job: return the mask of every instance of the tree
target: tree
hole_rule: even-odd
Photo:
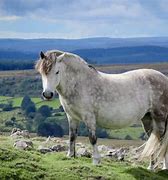
[[[60,127],[62,126],[60,126],[55,123],[52,123],[44,122],[42,123],[38,126],[38,127],[37,131],[38,135],[43,136],[51,136],[62,137],[64,133],[62,128]]]
[[[31,103],[33,104],[29,104],[26,108],[25,113],[28,117],[30,113],[31,115],[33,115],[31,114],[36,112],[36,108],[34,103]],[[30,115],[30,117],[31,117],[31,116]]]
[[[27,106],[31,105],[32,104],[34,103],[32,102],[30,97],[27,95],[25,95],[23,99],[21,104],[21,108],[22,110],[26,110]]]
[[[31,114],[30,118],[32,118],[32,113],[35,113],[36,112],[36,108],[34,102],[30,100],[32,99],[27,95],[25,96],[24,97],[21,104],[21,108],[29,118],[29,114]]]
[[[51,115],[51,111],[50,107],[46,106],[48,105],[45,105],[41,106],[38,110],[38,114],[39,112],[42,116],[46,117],[50,117]]]
[[[124,139],[127,140],[132,140],[132,137],[130,135],[126,135]]]
[[[97,127],[96,132],[97,137],[102,138],[108,138],[109,137],[108,134],[105,129],[103,129],[99,127]]]
[[[45,117],[40,114],[41,113],[36,113],[33,121],[34,121],[35,128],[36,128],[42,123],[45,121]]]

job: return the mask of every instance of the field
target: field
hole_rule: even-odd
[[[0,179],[5,180],[36,180],[40,179],[49,180],[107,180],[164,180],[168,178],[168,172],[166,171],[151,172],[146,169],[146,164],[141,163],[137,164],[132,162],[128,160],[122,162],[111,159],[103,159],[100,165],[96,166],[92,165],[91,158],[81,157],[74,158],[70,159],[66,157],[66,152],[56,152],[44,154],[37,152],[36,147],[46,138],[35,137],[30,139],[34,142],[34,149],[30,151],[27,151],[16,149],[12,146],[13,140],[6,136],[0,136],[0,162],[1,166],[0,171]],[[109,140],[105,140],[106,144],[111,144],[115,145],[116,141]],[[80,137],[78,141],[86,142],[87,140],[83,138],[81,140]],[[118,145],[122,146],[123,140]],[[99,140],[102,144],[104,141]],[[134,143],[132,140],[128,142]],[[127,144],[127,141],[124,142]]]
[[[14,141],[8,136],[4,136],[0,135],[0,162],[1,166],[0,171],[0,179],[5,180],[36,180],[40,179],[49,180],[98,180],[107,180],[105,179],[114,180],[163,180],[168,179],[168,172],[166,171],[151,172],[146,169],[148,163],[134,163],[128,159],[122,162],[111,159],[103,159],[100,166],[93,166],[90,158],[80,157],[73,159],[67,158],[65,152],[42,154],[37,151],[37,147],[41,142],[46,140],[46,138],[38,137],[31,138],[35,147],[32,150],[26,151],[15,149],[13,146]],[[98,139],[98,144],[108,145],[115,147],[122,147],[139,146],[144,142],[138,139],[143,132],[142,127],[136,126],[138,127],[130,127],[118,130],[108,131],[111,138],[121,139],[120,140],[108,139]],[[14,109],[11,111],[0,111],[0,129],[5,129],[5,121],[9,120],[13,117],[16,117],[17,122],[23,125],[26,120],[21,112],[20,107],[23,97],[22,95],[13,93],[13,96],[8,95],[8,96],[0,94],[0,104],[12,102]],[[164,63],[162,64],[157,64],[121,65],[100,66],[96,68],[105,72],[112,73],[118,73],[140,68],[152,68],[160,71],[168,75],[168,63]],[[10,84],[13,77],[16,77],[17,82],[25,78],[35,78],[41,81],[39,75],[33,70],[29,70],[27,71],[6,71],[0,72],[0,79],[10,80],[9,81],[8,87],[14,88]],[[43,105],[47,105],[55,109],[59,107],[60,103],[58,99],[51,101],[44,101],[40,98],[41,86],[38,92],[32,96],[31,91],[29,91],[32,100],[36,105],[36,109]],[[77,141],[87,144],[89,143],[88,138],[83,137],[79,137]],[[124,140],[128,134],[132,140]],[[23,86],[30,81],[25,81],[25,84],[23,82]],[[20,83],[15,88],[20,87]],[[36,80],[33,84],[37,84]],[[6,128],[9,134],[9,129]],[[22,93],[25,92],[24,88]]]
[[[31,98],[34,103],[35,103],[37,108],[38,108],[43,105],[47,105],[51,107],[56,109],[57,108],[60,106],[60,103],[58,99],[54,99],[53,101],[45,101],[40,98]],[[11,101],[14,107],[20,107],[21,105],[21,104],[23,97],[14,97],[0,96],[0,103],[9,103],[7,102]]]

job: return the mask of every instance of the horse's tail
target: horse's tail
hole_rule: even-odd
[[[160,146],[160,143],[159,138],[156,132],[153,130],[151,133],[150,137],[149,138],[146,143],[145,147],[141,155],[141,159],[143,159],[147,157],[149,157],[154,154],[155,154],[155,153]]]
[[[143,158],[147,157],[153,156],[153,158],[155,161],[155,167],[161,162],[162,162],[166,153],[168,149],[168,124],[166,119],[165,131],[163,136],[161,138],[159,135],[156,131],[155,128],[152,132],[147,142],[146,143],[145,147],[141,155],[141,159],[145,159]]]
[[[157,163],[157,164],[161,162],[161,160],[162,162],[164,158],[168,149],[168,124],[166,120],[166,125],[165,132],[163,138],[161,138],[161,141],[160,146],[158,150],[158,152],[156,152],[156,158],[158,158]]]

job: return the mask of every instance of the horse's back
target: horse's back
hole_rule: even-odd
[[[154,104],[160,104],[159,101],[160,91],[163,91],[168,94],[168,78],[164,75],[156,70],[148,69],[138,69],[140,70],[135,70],[120,74],[101,74],[103,81],[103,85],[104,93],[102,96],[99,109],[99,118],[98,118],[101,124],[103,118],[105,123],[110,124],[109,122],[111,121],[111,125],[120,124],[123,126],[125,122],[126,124],[130,122],[134,123],[139,120],[151,109]]]

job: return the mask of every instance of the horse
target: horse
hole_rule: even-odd
[[[41,74],[43,89],[42,95],[45,100],[52,100],[56,91],[58,93],[60,102],[67,116],[69,124],[69,148],[67,156],[71,157],[75,157],[75,141],[76,141],[78,125],[80,121],[84,122],[88,129],[89,139],[93,147],[93,164],[98,165],[100,162],[100,155],[97,147],[96,124],[103,128],[114,129],[126,127],[141,122],[145,131],[149,137],[147,141],[141,157],[150,157],[150,164],[148,168],[152,170],[157,166],[156,164],[163,162],[163,169],[168,169],[168,155],[167,151],[168,143],[168,127],[167,122],[168,116],[168,78],[158,71],[151,69],[142,69],[134,70],[119,74],[108,74],[98,71],[94,67],[89,65],[87,62],[77,55],[70,53],[57,50],[51,50],[44,53],[40,52],[40,57],[35,66],[36,70]]]

